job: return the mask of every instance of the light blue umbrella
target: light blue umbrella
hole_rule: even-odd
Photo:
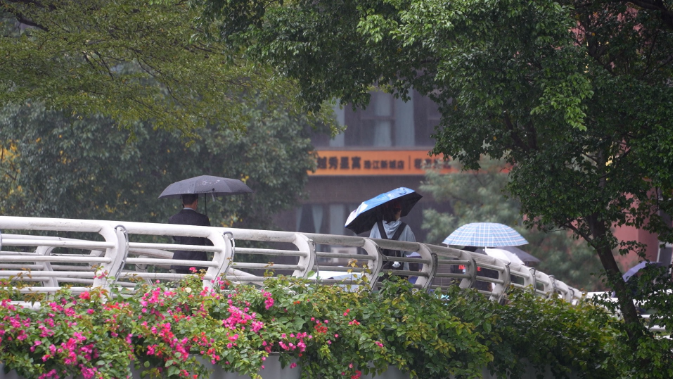
[[[511,227],[497,223],[471,223],[462,226],[449,235],[443,242],[444,244],[462,246],[487,247],[494,247],[517,246],[523,245],[529,243],[522,236]]]
[[[406,216],[415,204],[423,197],[411,189],[405,187],[401,187],[396,189],[380,194],[375,197],[364,202],[350,214],[346,222],[345,227],[351,230],[357,234],[370,230],[380,217],[379,210],[380,206],[391,201],[396,200],[400,202],[402,208],[401,217]]]

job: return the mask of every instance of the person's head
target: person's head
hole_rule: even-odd
[[[397,201],[398,200],[394,200],[389,202],[382,205],[383,221],[390,222],[394,221],[399,220],[401,216],[402,208],[401,202]]]
[[[186,194],[181,196],[183,207],[187,207],[191,208],[196,209],[196,208],[198,204],[198,195],[194,194]]]

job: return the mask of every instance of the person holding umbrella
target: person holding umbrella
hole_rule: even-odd
[[[205,226],[210,226],[210,222],[207,216],[207,196],[220,196],[249,193],[253,192],[247,185],[240,180],[206,175],[202,175],[172,183],[160,194],[159,198],[182,198],[183,209],[177,214],[169,217],[169,224],[175,224]],[[207,260],[207,253],[195,251],[176,251],[172,259],[185,260]],[[210,241],[206,238],[192,237],[173,237],[175,243],[191,245],[211,245]],[[197,212],[199,194],[204,194],[206,216]],[[189,273],[189,267],[175,265],[170,268],[179,274]],[[197,270],[202,268],[196,266]]]
[[[397,199],[392,201],[381,206],[381,217],[370,231],[370,238],[384,239],[388,239],[401,241],[416,242],[415,236],[410,227],[405,223],[400,220],[402,211],[402,205]],[[409,269],[408,264],[402,265],[397,261],[389,262],[383,266],[383,269],[391,269],[396,270]],[[402,253],[398,251],[389,251],[385,250],[383,254],[394,256],[401,257]]]
[[[198,202],[198,195],[194,194],[185,194],[181,196],[183,209],[179,212],[168,219],[169,224],[193,225],[200,226],[211,226],[209,219],[206,215],[197,212]],[[175,251],[172,259],[183,260],[192,260],[207,261],[207,253],[200,251]],[[206,238],[174,236],[173,238],[176,243],[188,245],[208,245],[211,243]],[[189,267],[172,265],[170,268],[177,273],[184,274],[190,274]],[[203,267],[196,267],[197,271]]]
[[[409,188],[401,187],[379,195],[362,203],[359,207],[350,214],[345,226],[357,234],[370,230],[369,238],[388,239],[415,242],[415,236],[410,227],[400,220],[401,217],[406,216],[414,205],[423,197]],[[409,267],[395,261],[387,261],[382,270],[401,270]],[[382,250],[383,254],[388,256],[403,257],[402,251]]]

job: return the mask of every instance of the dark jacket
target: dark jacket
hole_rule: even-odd
[[[170,217],[168,221],[171,224],[191,225],[200,226],[210,226],[210,222],[207,216],[203,215],[192,209],[182,209],[180,212]],[[207,256],[206,252],[194,251],[175,251],[174,254],[173,259],[187,260],[207,260]],[[206,238],[194,237],[188,237],[174,236],[173,238],[176,243],[188,245],[211,245],[210,241]],[[180,272],[188,272],[189,267],[185,266],[171,266],[170,268]],[[201,267],[196,267],[197,269],[201,269]]]

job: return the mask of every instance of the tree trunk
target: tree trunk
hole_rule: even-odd
[[[609,230],[603,222],[595,220],[590,220],[590,227],[592,231],[593,241],[603,267],[608,277],[608,284],[613,287],[617,296],[619,305],[626,328],[630,344],[633,349],[637,349],[637,341],[642,335],[642,328],[636,308],[633,301],[633,297],[622,278],[622,274],[617,264],[613,255],[612,250],[608,242],[608,236]]]

